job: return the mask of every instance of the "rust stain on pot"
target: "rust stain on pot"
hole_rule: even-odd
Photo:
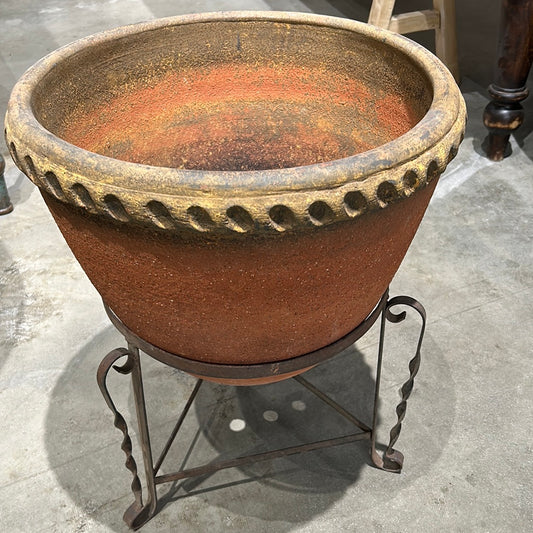
[[[71,118],[61,136],[71,143],[87,150],[127,161],[152,165],[201,170],[258,170],[308,165],[348,157],[386,143],[406,132],[420,120],[421,114],[405,97],[373,91],[361,81],[321,68],[226,65],[203,68],[188,68],[166,74],[146,87],[137,88],[104,102],[88,113],[80,112]]]

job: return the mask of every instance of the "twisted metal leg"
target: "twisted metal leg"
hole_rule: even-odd
[[[100,363],[97,373],[97,382],[107,404],[115,416],[114,426],[121,430],[124,436],[121,447],[126,455],[126,466],[131,472],[133,476],[131,487],[136,501],[126,510],[123,519],[131,529],[137,529],[143,525],[155,514],[157,505],[157,494],[155,486],[153,463],[150,442],[144,398],[139,352],[136,347],[129,345],[129,349],[119,348],[111,351]],[[145,469],[148,497],[147,502],[143,504],[142,488],[137,469],[137,465],[132,454],[132,445],[125,419],[118,411],[109,393],[107,386],[107,380],[108,372],[112,367],[121,374],[131,374],[135,400],[141,445]],[[126,361],[122,366],[114,365],[122,357],[127,357]]]
[[[139,529],[156,514],[158,503],[156,488],[158,484],[173,482],[192,477],[204,477],[220,470],[348,443],[360,440],[371,440],[371,458],[377,467],[387,471],[400,472],[402,468],[403,458],[402,454],[393,448],[399,436],[406,411],[406,403],[411,393],[420,362],[420,350],[425,328],[426,317],[424,309],[421,304],[412,298],[403,295],[388,300],[388,291],[380,301],[378,310],[372,320],[359,336],[363,335],[378,317],[381,308],[381,325],[372,428],[366,425],[309,382],[300,376],[293,378],[360,429],[355,433],[330,439],[308,443],[262,453],[253,453],[232,459],[212,462],[199,466],[170,473],[157,474],[184,421],[203,381],[198,380],[159,458],[154,466],[150,442],[142,379],[139,348],[133,342],[128,342],[128,348],[119,348],[112,351],[103,359],[98,368],[97,377],[98,384],[107,404],[114,415],[114,424],[123,434],[122,449],[126,455],[126,466],[134,476],[131,486],[134,497],[134,501],[124,514],[124,520],[131,529]],[[410,376],[401,389],[401,400],[396,409],[397,422],[391,430],[389,444],[382,457],[376,450],[376,435],[379,395],[386,321],[397,323],[405,320],[406,312],[394,313],[392,307],[402,305],[415,309],[422,318],[422,326],[415,355],[409,364]],[[111,368],[122,374],[131,374],[140,440],[144,463],[147,493],[147,502],[143,503],[142,485],[138,475],[137,466],[132,454],[132,444],[125,419],[118,411],[110,396],[107,384],[107,377]],[[149,354],[154,347],[145,343],[142,348],[144,352],[146,345]],[[116,364],[120,358],[127,358],[121,366]]]
[[[407,296],[397,296],[388,301],[382,313],[375,392],[371,445],[371,459],[378,468],[392,472],[400,473],[403,465],[403,454],[393,448],[399,437],[407,406],[407,401],[412,391],[415,377],[419,369],[421,356],[421,346],[425,330],[426,316],[424,307],[416,300]],[[379,396],[386,320],[395,323],[402,322],[406,316],[405,310],[395,315],[391,309],[398,304],[410,307],[418,312],[422,319],[422,324],[415,356],[411,360],[409,364],[410,377],[401,388],[401,400],[396,408],[397,422],[390,431],[390,441],[382,457],[376,450],[376,434]]]

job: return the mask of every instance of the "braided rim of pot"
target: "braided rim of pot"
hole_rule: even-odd
[[[233,13],[216,13],[167,18],[120,28],[83,39],[53,52],[28,70],[13,89],[6,119],[6,141],[15,164],[40,188],[60,201],[77,206],[91,214],[103,216],[118,222],[154,227],[164,231],[190,230],[203,233],[281,233],[297,229],[320,227],[355,218],[371,210],[378,210],[409,196],[438,177],[456,154],[463,138],[466,116],[464,101],[450,73],[435,57],[422,47],[401,36],[354,21],[317,15],[270,12],[239,12]],[[32,112],[31,99],[33,90],[55,64],[88,46],[165,26],[219,21],[244,22],[257,20],[331,27],[357,32],[395,47],[410,57],[428,76],[433,85],[433,103],[423,119],[405,134],[390,142],[363,153],[326,163],[290,168],[255,171],[201,171],[149,166],[114,159],[81,149],[55,136],[41,125]],[[208,182],[210,191],[202,190],[199,185]]]

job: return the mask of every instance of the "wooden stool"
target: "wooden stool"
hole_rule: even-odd
[[[458,82],[459,79],[455,16],[455,0],[433,0],[433,9],[392,15],[396,0],[373,0],[369,16],[368,23],[392,31],[403,34],[427,30],[435,30],[436,54],[447,67]]]

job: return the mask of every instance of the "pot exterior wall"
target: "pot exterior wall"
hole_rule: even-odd
[[[365,319],[391,282],[414,236],[438,180],[434,180],[401,201],[359,217],[311,231],[289,232],[278,235],[193,236],[183,233],[159,232],[100,219],[74,206],[60,202],[43,190],[43,196],[73,253],[104,300],[126,326],[139,336],[160,348],[196,360],[218,363],[247,364],[284,360],[316,350],[338,340]]]

